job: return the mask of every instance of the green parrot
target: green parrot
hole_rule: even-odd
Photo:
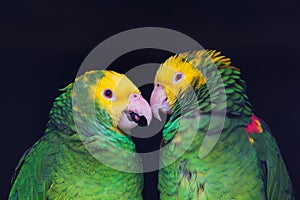
[[[143,177],[142,173],[129,173],[142,171],[140,159],[135,152],[135,145],[127,133],[140,123],[145,125],[150,123],[152,115],[150,106],[141,95],[137,87],[124,75],[112,71],[100,70],[94,70],[86,73],[62,90],[62,94],[56,98],[50,113],[44,136],[35,143],[24,155],[16,168],[9,197],[10,200],[18,199],[23,200],[53,200],[86,199],[90,200],[97,199],[142,199]]]
[[[174,199],[185,200],[191,199],[204,200],[229,199],[250,200],[285,200],[294,199],[292,184],[275,140],[266,124],[260,119],[254,115],[247,95],[245,82],[240,77],[240,70],[232,66],[230,59],[213,50],[201,50],[178,54],[167,59],[156,72],[153,91],[151,95],[150,103],[153,115],[160,120],[159,111],[171,115],[169,120],[163,128],[163,138],[161,152],[158,189],[162,200],[166,199],[170,200]]]

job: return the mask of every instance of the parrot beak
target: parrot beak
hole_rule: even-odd
[[[151,95],[150,102],[151,107],[154,117],[161,121],[161,116],[160,118],[159,111],[160,111],[166,114],[171,114],[171,112],[168,101],[167,100],[167,96],[165,91],[162,85],[159,86],[155,85],[154,89],[153,90]]]
[[[152,119],[152,114],[151,109],[147,101],[139,94],[131,94],[129,98],[129,107],[128,105],[129,114],[134,115],[133,120],[136,119],[136,121],[139,121],[142,116],[146,118],[146,124],[149,126]]]
[[[127,131],[137,126],[137,125],[142,126],[149,126],[152,119],[152,114],[151,109],[148,103],[141,95],[137,93],[134,93],[129,96],[129,104],[127,108],[122,114],[121,118],[117,126],[123,130]]]

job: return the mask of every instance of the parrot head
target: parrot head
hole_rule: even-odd
[[[152,117],[151,109],[149,105],[146,100],[142,97],[141,93],[137,87],[124,75],[113,71],[103,70],[105,71],[95,71],[87,72],[82,78],[85,85],[89,85],[89,97],[94,99],[95,104],[97,109],[99,113],[104,111],[110,118],[110,123],[112,127],[117,127],[123,131],[127,131],[139,125],[149,125],[151,121]],[[98,78],[93,77],[96,75],[99,77],[100,72],[102,77]]]
[[[171,57],[166,60],[163,64],[161,64],[156,74],[154,82],[154,89],[151,95],[150,104],[154,115],[157,119],[161,120],[159,113],[160,111],[166,114],[172,114],[172,109],[179,93],[185,92],[189,88],[193,86],[198,88],[205,84],[205,79],[202,75],[200,71],[190,62],[185,59],[180,54]],[[197,85],[193,85],[196,79]]]

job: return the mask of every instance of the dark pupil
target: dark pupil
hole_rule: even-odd
[[[111,98],[112,96],[112,91],[110,90],[106,90],[104,93],[106,97]]]
[[[182,74],[177,74],[175,78],[176,81],[180,80],[182,78]]]

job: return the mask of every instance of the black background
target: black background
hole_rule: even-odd
[[[197,2],[185,1],[144,2],[140,1],[115,1],[110,3],[98,1],[49,1],[45,2],[34,0],[27,1],[1,2],[0,9],[1,100],[1,128],[0,199],[7,199],[12,174],[17,163],[23,152],[33,144],[43,133],[48,117],[48,113],[54,98],[59,94],[58,89],[73,81],[80,65],[84,58],[94,47],[105,39],[115,34],[128,29],[146,26],[159,26],[173,29],[185,33],[193,38],[206,48],[219,50],[231,57],[235,66],[241,68],[244,78],[248,84],[248,91],[256,114],[265,120],[272,129],[280,148],[297,193],[300,189],[299,128],[299,116],[300,106],[299,83],[300,11],[296,1],[259,1],[201,1]],[[150,50],[144,50],[130,53],[121,57],[114,64],[123,67],[116,71],[122,71],[140,64],[151,62],[162,62],[169,54],[165,52]],[[156,172],[145,175],[145,199],[157,199],[156,180]],[[137,144],[140,151],[150,150],[158,145],[160,135],[156,137]],[[149,97],[151,86],[142,88],[145,95]]]

